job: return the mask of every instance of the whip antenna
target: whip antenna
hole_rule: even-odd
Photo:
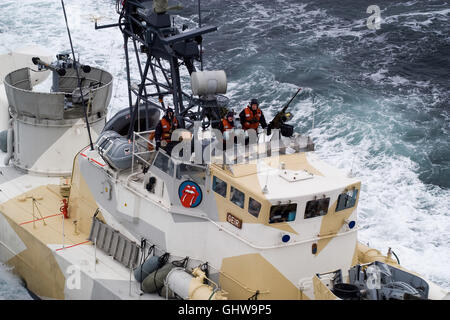
[[[201,15],[201,0],[198,0],[198,8],[199,24],[199,28],[203,27],[202,26]],[[203,50],[202,41],[200,44],[200,55],[201,71],[203,71]]]
[[[65,1],[61,0],[65,21],[69,38],[72,53],[74,62],[74,66],[76,73],[78,84],[79,89],[80,91],[81,99],[85,117],[86,124],[88,132],[91,150],[94,150],[91,134],[90,129],[87,112],[87,108],[85,103],[81,84],[81,80],[79,72],[78,65],[75,55],[74,49],[73,47],[71,35],[69,27],[65,8],[64,2]]]

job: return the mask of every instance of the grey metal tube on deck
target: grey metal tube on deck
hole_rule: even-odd
[[[4,160],[4,164],[7,165],[9,165],[10,159],[12,158],[13,154],[13,129],[12,125],[13,123],[13,119],[10,119],[8,123],[7,138],[7,155]]]

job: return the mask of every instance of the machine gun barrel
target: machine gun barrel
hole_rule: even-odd
[[[291,103],[300,92],[302,89],[303,88],[299,88],[292,98],[289,101],[283,108],[282,110],[277,113],[273,119],[269,124],[269,129],[279,129],[283,123],[287,120],[286,111],[289,106]]]
[[[57,73],[61,76],[63,76],[66,74],[66,70],[63,68],[57,68],[51,65],[46,63],[43,61],[38,57],[34,57],[33,56],[32,61],[34,64],[39,66],[39,67],[47,69]]]
[[[298,94],[302,89],[303,88],[299,88],[295,94],[290,100],[284,108],[283,107],[284,113],[288,107],[293,100],[295,99]]]
[[[54,65],[48,64],[40,59],[39,57],[32,57],[32,62],[40,68],[43,68],[58,73],[58,75],[62,77],[66,75],[66,70],[64,67],[58,68],[58,67]],[[77,67],[78,66],[82,69],[84,73],[88,73],[91,71],[91,67],[88,65],[81,65],[77,63]],[[57,56],[58,60],[63,60],[67,62],[69,60],[68,56],[64,55],[59,55]],[[73,63],[73,67],[75,67],[75,63]]]

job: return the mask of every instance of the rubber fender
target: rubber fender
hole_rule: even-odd
[[[134,276],[136,280],[140,283],[150,274],[156,270],[158,266],[159,262],[158,261],[159,257],[155,256],[151,256],[153,257],[148,258],[145,262],[134,270]]]
[[[165,280],[168,274],[174,267],[173,263],[169,263],[151,273],[146,277],[142,283],[142,288],[145,293],[154,293],[163,288]]]

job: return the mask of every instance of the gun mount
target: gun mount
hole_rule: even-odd
[[[73,156],[89,141],[88,124],[91,128],[95,139],[103,128],[107,112],[107,108],[111,99],[113,76],[108,72],[99,68],[84,66],[80,68],[80,83],[77,76],[75,68],[79,68],[79,64],[70,59],[67,54],[58,54],[55,62],[47,63],[37,56],[32,58],[33,63],[37,65],[39,71],[51,70],[53,75],[53,86],[50,92],[33,90],[32,73],[29,68],[18,69],[6,75],[4,85],[9,107],[10,125],[8,132],[8,154],[4,161],[6,165],[11,161],[14,166],[22,171],[40,175],[53,176],[70,175],[73,167]],[[84,93],[82,99],[79,89],[79,83]]]
[[[295,94],[290,100],[282,109],[282,110],[278,112],[268,126],[268,134],[270,135],[271,130],[274,129],[281,129],[281,134],[284,136],[289,137],[293,135],[293,126],[286,124],[286,122],[290,120],[292,118],[292,114],[289,112],[287,112],[287,109],[291,103],[299,93],[302,89],[300,87],[296,92]]]

